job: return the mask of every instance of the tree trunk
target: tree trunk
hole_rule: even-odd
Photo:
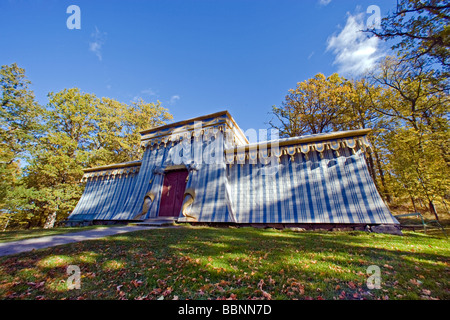
[[[429,200],[429,205],[430,211],[436,218],[436,220],[439,220],[439,218],[437,214],[437,212],[433,203],[432,200]]]
[[[412,195],[410,195],[411,200],[413,205],[414,211],[414,212],[418,212],[416,206],[415,201]]]
[[[57,213],[57,211],[54,211],[48,215],[47,219],[44,225],[44,229],[48,229],[53,228],[56,221]]]
[[[376,178],[375,169],[373,158],[371,152],[366,152],[366,158],[368,166],[369,172],[378,190],[382,193],[382,189],[381,191],[378,185],[378,182]]]
[[[373,151],[374,153],[378,169],[380,176],[381,183],[383,188],[383,194],[385,197],[387,202],[390,203],[391,203],[392,199],[385,181],[384,172],[381,165],[381,161],[377,151],[374,149]]]
[[[3,229],[3,231],[6,231],[8,225],[10,220],[10,216],[8,214],[8,218],[6,223]]]
[[[425,206],[422,198],[419,198],[419,202],[421,207],[424,208],[426,208],[426,206]]]

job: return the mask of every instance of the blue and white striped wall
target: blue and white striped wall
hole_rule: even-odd
[[[68,219],[73,220],[132,220],[141,210],[145,194],[149,191],[152,185],[150,183],[155,176],[154,171],[158,165],[162,164],[168,152],[168,148],[147,149],[143,156],[139,172],[126,175],[122,174],[115,177],[98,177],[88,178],[84,192],[79,202],[71,214]]]
[[[144,219],[158,216],[159,206],[165,168],[184,162],[189,172],[187,187],[195,190],[195,200],[185,212],[199,222],[258,223],[298,223],[373,224],[398,224],[397,220],[392,216],[378,192],[369,174],[362,149],[353,152],[348,148],[341,148],[338,155],[330,149],[323,151],[321,158],[316,150],[309,152],[307,157],[300,152],[293,156],[281,155],[279,164],[248,163],[248,158],[244,164],[227,164],[223,161],[208,161],[201,157],[199,162],[193,158],[180,159],[180,149],[198,155],[209,148],[211,141],[206,141],[200,144],[178,142],[173,145],[147,148],[143,155],[139,172],[115,177],[97,178],[89,178],[84,192],[78,204],[70,216],[68,220],[131,220],[141,212],[145,196],[150,190],[156,195]],[[215,155],[224,156],[224,138],[221,132],[214,138],[220,147],[215,151]],[[180,212],[179,221],[193,221],[188,219]]]
[[[367,224],[389,224],[398,223],[396,219],[392,216],[378,193],[370,175],[362,151],[357,151],[355,155],[348,149],[341,149],[339,158],[335,156],[331,149],[324,151],[322,159],[317,152],[310,152],[307,159],[299,153],[293,157],[286,155],[281,156],[279,164],[275,173],[267,174],[267,166],[260,163],[255,165],[246,164],[228,166],[228,171],[231,194],[231,201],[236,221],[240,223],[306,223]]]

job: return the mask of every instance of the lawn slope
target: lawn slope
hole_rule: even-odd
[[[408,232],[403,236],[398,236],[360,232],[297,232],[286,230],[243,228],[217,228],[184,226],[180,228],[147,230],[51,248],[0,258],[0,299],[240,299],[450,299],[449,284],[450,247],[446,238],[442,236]],[[68,265],[77,265],[81,271],[81,289],[68,290]],[[371,289],[367,288],[367,281],[372,274],[368,272],[368,267],[373,265],[379,268],[381,277],[381,289]]]

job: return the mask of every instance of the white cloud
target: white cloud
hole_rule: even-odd
[[[319,4],[322,6],[325,6],[329,4],[332,0],[319,0]]]
[[[147,88],[140,91],[139,93],[135,94],[131,100],[131,102],[136,102],[136,103],[142,100],[144,101],[152,99],[158,99],[160,95],[159,96],[158,90],[155,90],[151,88]],[[167,102],[168,105],[174,105],[176,101],[180,99],[180,96],[176,95],[174,95],[170,97],[170,98]]]
[[[92,41],[90,42],[89,43],[89,50],[95,53],[96,56],[98,57],[99,61],[102,61],[102,47],[104,44],[106,40],[106,33],[102,32],[101,33],[97,27],[95,27],[95,32],[91,34]]]
[[[152,96],[158,97],[159,95],[158,93],[150,88],[142,90],[141,90],[139,94],[133,96],[132,100],[130,101],[134,102],[138,102],[141,100],[145,100],[143,97],[147,96],[147,98]],[[168,99],[170,100],[165,100],[167,105],[175,105],[177,101],[181,99],[179,95],[173,95]]]
[[[180,96],[176,95],[174,95],[170,98],[169,103],[171,105],[172,105],[176,103],[176,101],[180,99]]]
[[[361,31],[366,29],[364,22],[364,14],[362,13],[354,16],[350,14],[349,15],[345,26],[339,34],[331,36],[328,40],[327,50],[332,50],[336,56],[333,64],[338,65],[338,73],[347,74],[355,76],[359,75],[374,67],[379,59],[384,56],[384,54],[379,47],[381,43],[379,39],[375,37],[369,37],[367,33]]]
[[[141,93],[146,95],[153,96],[157,96],[157,93],[151,88],[147,88],[149,89],[145,89],[141,91]]]

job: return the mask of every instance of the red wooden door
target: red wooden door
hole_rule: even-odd
[[[183,198],[184,193],[186,185],[186,179],[188,175],[188,170],[181,170],[179,171],[171,171],[165,174],[163,185],[160,207],[159,212],[159,216],[168,217],[177,217],[181,209]]]

